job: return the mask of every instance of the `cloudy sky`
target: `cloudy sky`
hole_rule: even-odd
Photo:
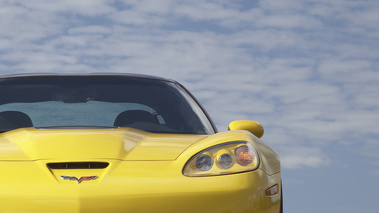
[[[40,0],[0,0],[0,74],[48,72],[72,73],[110,72],[147,74],[171,78],[185,85],[209,111],[220,131],[225,131],[229,122],[239,119],[257,120],[266,127],[263,139],[280,154],[282,162],[285,203],[285,212],[292,213],[341,213],[352,212],[369,213],[378,211],[379,145],[379,2],[375,0],[200,0],[193,1],[173,0],[66,0],[62,1]]]

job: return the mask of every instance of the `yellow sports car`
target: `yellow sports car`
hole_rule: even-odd
[[[263,134],[263,128],[258,122],[242,120],[231,122],[228,131],[218,133],[207,113],[187,90],[180,84],[174,81],[156,77],[138,75],[110,74],[67,75],[51,74],[25,74],[25,75],[0,76],[0,213],[74,213],[79,212],[100,213],[142,213],[151,212],[174,213],[278,213],[283,212],[280,162],[277,153],[259,139]]]

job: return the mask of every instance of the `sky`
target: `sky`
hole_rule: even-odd
[[[379,171],[379,41],[379,0],[198,0],[194,1],[172,0],[71,0],[60,1],[42,0],[0,0],[0,74],[31,73],[133,73],[159,76],[176,80],[188,88],[208,111],[220,131],[226,131],[230,121],[244,119],[257,121],[263,124],[266,134],[261,138],[277,151],[281,157],[284,197],[284,211],[290,213],[316,212],[331,213],[370,213],[378,211]]]

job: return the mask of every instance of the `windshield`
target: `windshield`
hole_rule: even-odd
[[[26,127],[47,128],[106,128],[129,127],[156,133],[206,134],[213,134],[214,130],[206,115],[193,98],[180,86],[172,82],[154,79],[108,76],[35,76],[33,77],[20,77],[12,79],[0,79],[0,132]]]

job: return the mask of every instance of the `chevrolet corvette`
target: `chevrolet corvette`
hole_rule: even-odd
[[[262,125],[258,122],[246,120],[237,120],[230,123],[228,131],[218,132],[214,124],[204,109],[188,90],[176,81],[150,76],[127,74],[91,74],[75,75],[53,74],[23,74],[0,76],[0,213],[95,213],[99,212],[120,213],[139,213],[154,212],[171,213],[283,213],[282,188],[280,162],[278,154],[260,139],[264,132]]]

